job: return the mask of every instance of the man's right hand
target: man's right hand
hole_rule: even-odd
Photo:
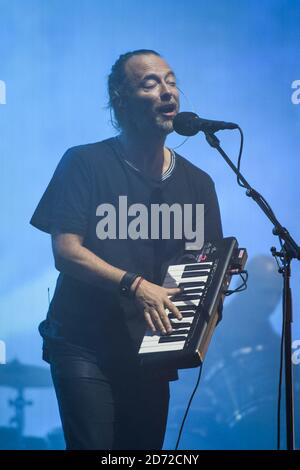
[[[165,288],[143,279],[143,280],[138,287],[135,293],[135,299],[134,299],[139,310],[143,312],[146,321],[150,329],[154,332],[158,331],[164,334],[171,333],[173,330],[169,319],[165,309],[167,308],[171,313],[173,313],[178,320],[182,320],[182,315],[178,309],[169,298],[183,291],[179,288]],[[138,278],[132,286],[133,290],[138,281]]]

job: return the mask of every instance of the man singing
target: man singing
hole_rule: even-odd
[[[151,218],[151,207],[164,204],[170,207],[204,204],[204,235],[206,240],[222,238],[222,232],[218,204],[213,182],[210,176],[164,145],[167,135],[173,131],[173,120],[179,109],[179,95],[174,72],[167,63],[157,52],[150,50],[139,50],[121,55],[113,66],[108,79],[109,101],[115,124],[119,131],[118,136],[103,141],[71,148],[65,153],[35,211],[30,223],[39,229],[51,234],[55,266],[60,273],[46,320],[41,323],[40,332],[44,341],[44,358],[50,365],[61,417],[67,449],[162,449],[167,420],[169,399],[169,381],[178,379],[177,369],[145,367],[140,364],[138,350],[147,327],[165,336],[172,334],[172,326],[167,314],[168,309],[180,321],[181,315],[171,298],[181,290],[177,288],[168,289],[161,286],[167,266],[174,257],[184,251],[186,238],[175,236],[176,214],[170,220],[170,237],[163,236],[161,227],[154,227]],[[126,198],[127,212],[120,207]],[[145,207],[142,218],[137,208]],[[193,226],[197,223],[193,215]]]

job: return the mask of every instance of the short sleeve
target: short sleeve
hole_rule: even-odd
[[[88,163],[84,157],[80,152],[70,148],[63,156],[56,169],[51,180],[42,197],[30,221],[31,224],[38,229],[51,234],[57,231],[64,233],[74,233],[84,236],[87,228],[90,201],[91,179]]]

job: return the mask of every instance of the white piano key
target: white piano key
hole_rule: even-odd
[[[175,271],[168,271],[166,275],[165,279],[169,277],[171,278],[178,277],[182,277],[183,273],[187,272],[191,273],[194,272],[198,273],[196,272],[200,273],[196,275],[207,275],[210,273],[207,271],[177,271],[173,270]]]
[[[181,342],[176,343],[172,343],[166,344],[170,347],[168,349],[164,348],[165,344],[161,345],[161,344],[157,346],[157,347],[154,351],[153,348],[141,348],[139,352],[144,354],[156,352],[166,352],[178,350],[182,350],[184,347],[185,341],[181,341]]]
[[[208,278],[208,276],[199,276],[201,277],[197,277],[177,278],[169,278],[164,282],[163,287],[167,287],[171,288],[174,287],[178,287],[179,283],[183,283],[182,284],[189,282],[202,282],[206,283]]]
[[[201,263],[191,263],[175,265],[170,265],[168,269],[168,271],[178,270],[182,270],[182,271],[188,266],[192,267],[196,267],[200,269],[209,269],[213,264],[213,262],[205,262]]]
[[[177,323],[180,324],[181,322],[188,323],[192,323],[194,319],[194,317],[185,317],[181,320],[176,319],[178,318],[172,319],[170,319],[170,321],[177,324]]]
[[[184,294],[186,293],[188,289],[199,289],[199,291],[195,291],[196,294],[201,293],[202,295],[202,291],[206,289],[204,288],[207,286],[193,286],[185,287],[183,282],[182,288],[183,286],[184,291],[181,293]],[[162,287],[169,288],[175,288],[179,286],[175,284],[173,285],[164,286]],[[176,294],[168,294],[169,297],[174,297],[180,295],[180,293]]]
[[[184,279],[188,279],[188,277],[183,277],[182,273],[174,273],[173,275],[169,275],[165,277],[165,279],[164,283],[176,280]],[[201,278],[204,278],[204,282],[208,277],[208,274],[204,273],[198,274],[193,273],[194,275],[189,277],[194,278],[201,280]]]
[[[158,334],[154,334],[152,335],[146,335],[143,340],[143,342],[142,344],[146,342],[149,343],[156,343],[154,342],[158,343],[158,342],[163,335]]]
[[[201,297],[203,293],[204,292],[199,291],[195,292],[196,291],[192,292],[189,292],[185,291],[181,294],[178,294],[177,298],[180,295],[182,295],[190,297],[194,295],[200,296]],[[170,298],[172,298],[176,299],[176,296],[175,296],[172,294],[167,296]],[[182,301],[189,300],[189,298],[188,298]]]
[[[141,346],[141,347],[150,346],[148,347],[158,345],[161,338],[165,336],[161,335],[155,335],[153,336],[148,336],[144,338],[142,343]],[[171,344],[173,342],[163,342],[159,344]],[[187,336],[189,335],[186,333],[181,335],[180,336],[188,337]],[[183,341],[181,340],[183,339],[179,340],[177,341]]]
[[[176,306],[190,306],[195,305],[193,306],[198,306],[200,299],[192,299],[194,300],[177,301],[172,301],[172,303]]]
[[[193,269],[189,269],[188,265],[180,266],[173,265],[168,268],[167,272],[171,274],[181,272],[200,271],[205,271],[210,272],[212,268],[207,266],[193,265]]]
[[[199,294],[203,289],[204,291],[205,286],[193,286],[185,287],[184,285],[184,293],[188,292],[189,290],[194,289],[196,295],[198,292],[199,290]]]
[[[210,271],[208,270],[189,271],[179,270],[175,270],[173,271],[168,271],[166,275],[165,279],[170,278],[179,278],[183,276],[183,274],[189,273],[193,273],[193,272],[197,273],[197,276],[201,276],[201,275],[205,276],[209,275]]]

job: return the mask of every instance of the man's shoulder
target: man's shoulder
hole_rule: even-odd
[[[114,152],[113,141],[114,143],[114,138],[109,138],[104,140],[91,143],[84,144],[73,146],[67,149],[59,163],[59,167],[69,167],[73,168],[76,167],[84,169],[87,171],[92,171],[100,166],[109,164],[109,162],[115,160],[112,158],[110,158]]]
[[[65,156],[67,159],[72,158],[84,159],[85,160],[97,158],[97,159],[105,158],[108,154],[113,152],[113,144],[114,138],[108,138],[101,141],[73,146],[66,151]]]
[[[206,172],[191,162],[186,158],[176,152],[176,158],[189,174],[190,176],[198,180],[200,179],[203,183],[210,184],[208,185],[214,184],[212,177]]]

